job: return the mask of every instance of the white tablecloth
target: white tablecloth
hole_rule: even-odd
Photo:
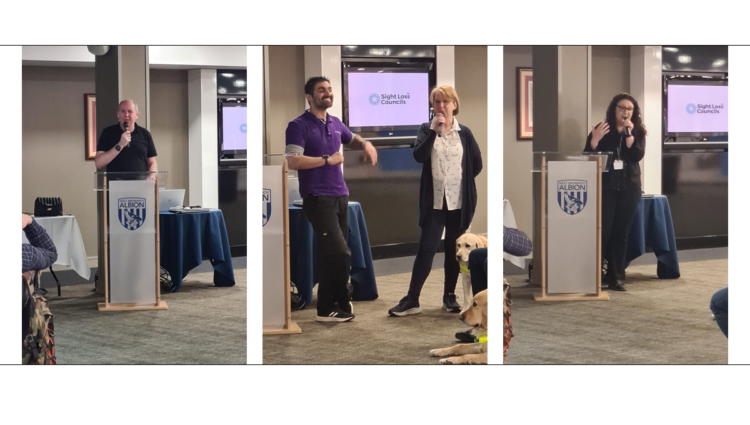
[[[47,217],[33,217],[38,224],[46,230],[55,245],[58,255],[55,265],[69,266],[78,274],[86,280],[90,279],[90,271],[85,250],[78,223],[74,216],[66,215],[67,216]],[[22,231],[23,239],[23,243],[28,243],[27,239]]]
[[[503,212],[504,226],[510,228],[517,228],[516,223],[510,202],[506,199],[504,199],[503,208]],[[525,268],[525,262],[523,258],[511,255],[507,253],[503,253],[503,259],[521,268]]]

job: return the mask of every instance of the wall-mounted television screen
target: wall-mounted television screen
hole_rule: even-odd
[[[227,99],[219,99],[219,109],[218,113],[219,123],[219,133],[220,159],[236,158],[240,155],[245,158],[247,147],[247,111],[246,100],[243,98],[231,98]]]
[[[666,81],[666,135],[670,137],[689,136],[699,137],[720,136],[728,136],[728,80],[710,81],[688,81],[676,79]]]
[[[428,121],[430,113],[429,98],[429,90],[430,82],[428,69],[424,68],[355,67],[344,68],[344,123],[353,131],[417,130],[421,124]]]

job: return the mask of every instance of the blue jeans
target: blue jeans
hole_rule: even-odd
[[[711,299],[710,308],[714,315],[717,323],[724,335],[728,338],[728,287],[716,291]]]

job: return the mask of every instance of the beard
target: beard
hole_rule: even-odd
[[[327,96],[329,97],[321,98],[314,98],[313,101],[313,106],[317,109],[327,109],[331,107],[332,105],[333,100],[333,96]],[[329,98],[330,100],[330,105],[328,102]]]

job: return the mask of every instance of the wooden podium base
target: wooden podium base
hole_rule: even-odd
[[[301,329],[294,321],[290,321],[288,327],[280,326],[263,326],[263,335],[270,335],[293,334],[298,334],[303,333]]]
[[[602,292],[599,294],[584,294],[580,293],[568,294],[544,294],[540,291],[533,294],[535,301],[610,301],[609,294]]]
[[[168,308],[167,304],[163,301],[159,301],[156,305],[152,303],[109,303],[107,306],[107,303],[101,302],[98,303],[98,311],[134,311],[157,310],[167,310]]]

